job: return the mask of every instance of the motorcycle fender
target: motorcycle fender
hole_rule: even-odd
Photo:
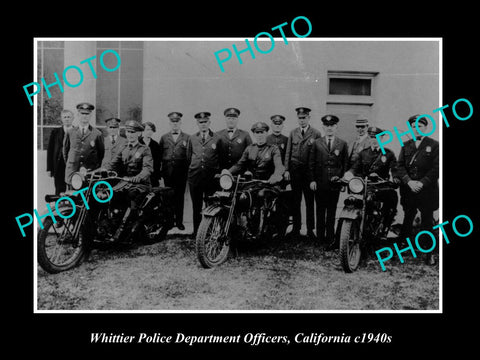
[[[59,212],[63,215],[68,215],[72,213],[72,211],[73,207],[69,204],[63,204],[58,206],[58,208]],[[46,209],[39,213],[39,218],[42,219],[46,217],[50,214],[50,210]],[[61,217],[57,211],[57,209],[55,206],[51,206],[51,214],[52,212],[55,217]]]
[[[361,211],[360,209],[352,208],[343,208],[339,216],[340,219],[351,219],[353,220],[361,218]]]
[[[202,214],[205,216],[210,216],[210,217],[214,216],[218,214],[225,209],[224,207],[217,205],[210,205],[203,209]]]

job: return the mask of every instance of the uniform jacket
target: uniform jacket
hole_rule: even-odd
[[[158,142],[152,139],[151,138],[148,147],[150,148],[151,154],[153,161],[153,171],[151,175],[152,179],[156,180],[157,183],[161,176],[160,171],[161,164],[160,151],[160,147]],[[140,136],[139,141],[140,143],[145,144],[144,139]]]
[[[365,177],[372,173],[376,173],[384,179],[390,179],[390,169],[392,172],[392,176],[396,177],[396,158],[393,152],[389,149],[385,149],[386,154],[384,156],[379,148],[376,151],[369,147],[362,150],[358,155],[350,170],[356,176]]]
[[[227,128],[217,132],[220,139],[220,168],[227,169],[236,164],[242,155],[247,146],[251,145],[252,143],[251,137],[247,131],[239,129],[235,129],[232,138],[230,139]]]
[[[65,183],[70,184],[70,178],[72,174],[80,169],[80,167],[84,167],[90,170],[96,169],[100,167],[104,156],[104,145],[102,133],[97,129],[89,125],[85,134],[83,136],[80,127],[74,127],[70,129],[65,139],[63,152],[66,163],[65,178]]]
[[[398,177],[402,180],[401,193],[403,203],[405,196],[417,196],[426,203],[430,203],[434,209],[438,207],[439,188],[438,187],[439,165],[439,142],[428,137],[424,137],[417,149],[413,140],[408,140],[401,149],[397,165]],[[406,184],[411,180],[419,180],[423,185],[422,190],[417,194],[413,194]]]
[[[60,174],[64,177],[65,167],[65,162],[63,152],[63,146],[65,134],[64,126],[53,129],[50,136],[47,151],[47,168],[46,170],[51,172],[53,176]]]
[[[316,139],[310,150],[309,163],[309,170],[308,174],[310,182],[315,181],[319,190],[327,190],[332,189],[330,182],[330,179],[334,176],[342,177],[347,169],[346,169],[348,157],[348,147],[345,141],[335,136],[333,141],[331,151],[328,150],[327,142],[325,137],[323,137]]]
[[[117,135],[115,142],[115,144],[112,144],[112,140],[110,136],[108,136],[104,137],[104,145],[105,151],[104,156],[102,162],[102,167],[106,167],[109,162],[113,159],[115,158],[119,151],[121,151],[123,148],[127,143],[127,142],[126,138],[120,135]]]
[[[219,162],[220,154],[220,137],[209,129],[209,134],[207,140],[203,144],[201,133],[198,132],[193,135],[191,135],[187,146],[187,160],[189,164],[188,175],[188,180],[190,184],[196,184],[208,179],[213,179],[214,175],[219,172],[220,166]]]
[[[315,140],[321,137],[321,133],[316,129],[311,126],[310,125],[304,136],[302,136],[300,126],[291,131],[288,140],[285,156],[285,169],[291,173],[299,172],[299,176],[304,176],[308,169],[309,157]]]
[[[159,155],[161,163],[161,173],[164,178],[174,177],[178,177],[185,180],[187,176],[188,166],[187,150],[190,136],[184,132],[180,132],[175,143],[172,133],[168,132],[162,136],[159,142]]]
[[[361,151],[365,149],[370,148],[370,138],[368,134],[366,134],[366,135],[362,140],[356,139],[350,144],[349,143],[348,152],[348,162],[347,167],[350,168],[355,162],[359,155]]]
[[[285,155],[288,141],[288,137],[282,134],[276,135],[272,133],[268,135],[266,140],[268,144],[272,145],[277,145],[280,151],[281,155],[282,162],[284,165],[285,161]]]
[[[284,167],[281,160],[281,155],[280,151],[276,145],[265,144],[261,146],[253,144],[247,147],[238,162],[228,170],[234,175],[248,170],[252,172],[255,179],[268,180],[273,175],[280,179],[284,172]]]
[[[140,182],[144,184],[150,185],[150,177],[153,171],[153,160],[150,149],[147,145],[137,142],[137,144],[131,148],[127,145],[120,151],[112,161],[108,164],[107,169],[116,171],[120,177],[125,176],[131,177],[136,176],[140,178]]]

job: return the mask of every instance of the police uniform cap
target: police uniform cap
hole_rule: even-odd
[[[257,122],[253,124],[251,130],[253,133],[258,132],[268,131],[269,130],[269,126],[264,122]]]
[[[338,123],[339,122],[339,118],[337,116],[333,115],[326,115],[322,117],[321,120],[325,125],[333,125]]]
[[[240,114],[240,110],[239,110],[236,108],[227,108],[224,112],[224,116],[229,117],[238,117]]]
[[[167,115],[170,120],[170,121],[174,121],[174,122],[178,121],[182,118],[183,114],[179,112],[172,112]]]
[[[140,132],[144,130],[144,126],[139,122],[135,120],[130,120],[125,123],[126,130],[128,130],[138,132]]]
[[[121,121],[119,118],[115,118],[113,117],[105,120],[105,122],[108,126],[109,127],[113,127],[118,128]]]
[[[355,123],[356,126],[368,126],[368,120],[366,119],[357,119]]]
[[[91,104],[87,102],[83,102],[78,104],[77,103],[76,109],[81,113],[90,113],[95,109],[94,105]]]
[[[270,118],[272,122],[272,123],[278,125],[282,124],[285,120],[285,117],[281,115],[274,115]]]
[[[416,119],[421,116],[420,114],[417,114],[412,116],[408,119],[409,124],[414,123],[415,123]],[[425,126],[427,126],[428,123],[425,117],[423,117],[419,119],[418,123],[423,124]]]
[[[212,115],[211,114],[210,112],[200,112],[194,115],[194,116],[197,120],[200,119],[210,119],[208,118]]]
[[[312,110],[306,107],[299,107],[295,109],[298,117],[304,117],[308,116],[311,111]]]
[[[367,131],[369,136],[371,137],[375,137],[378,134],[384,131],[380,128],[372,126],[373,127],[369,127]]]

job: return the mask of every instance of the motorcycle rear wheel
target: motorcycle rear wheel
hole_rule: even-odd
[[[219,265],[226,261],[230,252],[230,239],[228,239],[224,233],[226,226],[226,219],[224,215],[210,217],[208,216],[204,216],[199,226],[196,239],[196,244],[197,256],[200,263],[204,268],[211,268]]]
[[[357,269],[360,262],[361,256],[362,251],[360,245],[360,224],[358,220],[347,219],[343,219],[341,224],[340,241],[339,251],[340,259],[343,270],[347,273],[352,273]]]
[[[77,266],[88,257],[88,252],[84,234],[81,229],[78,241],[73,241],[68,234],[68,230],[72,231],[76,221],[77,215],[67,219],[56,218],[57,222],[55,225],[51,217],[46,218],[43,223],[44,228],[39,230],[37,238],[37,261],[42,268],[49,273],[58,273],[68,270]]]

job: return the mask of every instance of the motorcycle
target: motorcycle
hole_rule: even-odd
[[[349,196],[344,201],[344,206],[339,217],[339,253],[341,265],[344,271],[348,273],[354,272],[358,267],[363,254],[367,248],[367,244],[386,237],[389,231],[397,209],[389,209],[393,212],[387,215],[382,206],[382,202],[377,199],[378,193],[388,189],[394,189],[399,186],[395,183],[381,178],[377,176],[371,177],[368,176],[364,178],[354,177],[348,180],[342,178],[336,181],[347,187]],[[388,222],[384,221],[388,215]]]
[[[130,182],[128,178],[118,177],[116,172],[97,169],[89,172],[83,170],[72,175],[72,189],[61,195],[45,195],[46,203],[57,202],[53,212],[56,222],[48,215],[43,222],[43,228],[38,231],[37,244],[37,254],[38,262],[43,269],[50,273],[56,273],[68,270],[77,266],[87,259],[92,249],[107,244],[153,243],[164,239],[168,231],[174,224],[172,207],[173,189],[169,188],[151,188],[147,193],[138,209],[138,218],[126,222],[130,209],[127,201],[117,194],[110,194],[112,188],[110,184],[116,184],[121,181]],[[66,196],[71,199],[58,201],[62,197]],[[148,185],[134,184],[148,189]],[[98,201],[89,201],[94,199]]]
[[[252,179],[248,172],[243,176],[233,176],[229,174],[216,175],[221,189],[206,198],[206,206],[202,212],[203,216],[196,237],[196,249],[199,262],[205,268],[212,268],[225,262],[229,255],[233,243],[240,241],[267,242],[275,238],[283,237],[289,225],[289,206],[290,190],[284,190],[270,184],[265,180]]]

